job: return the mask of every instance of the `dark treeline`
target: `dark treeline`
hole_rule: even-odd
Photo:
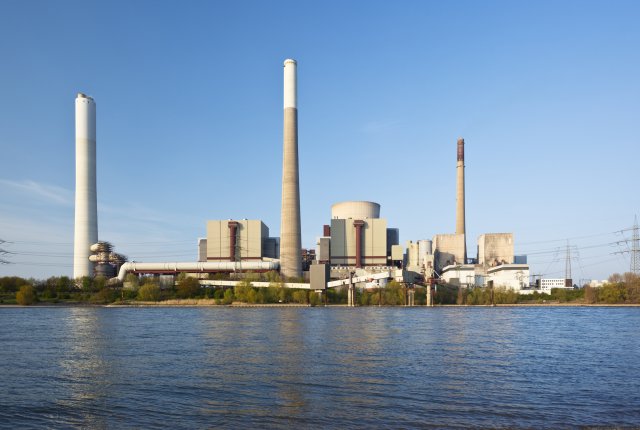
[[[67,277],[52,277],[45,280],[26,279],[18,277],[0,277],[0,303],[28,305],[36,303],[86,303],[95,304],[126,303],[136,301],[158,301],[176,299],[212,299],[216,304],[227,305],[236,302],[255,304],[295,303],[314,306],[324,304],[347,304],[347,287],[332,289],[321,295],[312,291],[283,288],[281,277],[274,271],[263,274],[245,274],[243,280],[234,287],[213,287],[201,288],[197,279],[180,274],[175,284],[161,285],[157,277],[140,277],[129,274],[123,284],[108,285],[105,278],[82,278],[77,286],[75,281]],[[526,295],[499,288],[458,288],[454,286],[438,285],[433,292],[434,305],[456,304],[461,305],[472,305],[546,303],[627,304],[640,304],[640,277],[630,273],[611,275],[608,284],[598,288],[586,287],[571,290],[555,289],[549,294],[534,293]],[[400,306],[405,304],[407,291],[405,286],[396,282],[389,282],[385,288],[357,291],[357,303],[363,306]],[[415,305],[426,305],[426,288],[415,287]],[[251,285],[256,281],[266,281],[271,284],[266,288],[256,288]],[[224,279],[223,275],[215,275],[210,279]]]

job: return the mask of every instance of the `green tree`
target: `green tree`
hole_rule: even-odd
[[[308,303],[307,291],[303,290],[295,290],[292,295],[293,301],[297,303],[304,304]]]
[[[201,292],[201,288],[198,279],[191,277],[184,277],[178,281],[177,289],[176,293],[177,297],[185,299],[195,297]]]
[[[242,302],[249,302],[249,292],[253,289],[251,281],[247,277],[245,279],[239,282],[234,288],[234,295],[236,300]]]
[[[93,278],[92,278],[88,276],[83,276],[85,277],[80,278],[78,284],[80,285],[82,290],[88,292],[93,292]]]
[[[101,290],[93,294],[90,299],[91,303],[104,304],[111,303],[118,299],[118,291],[108,287],[103,287]]]
[[[280,275],[277,271],[272,271],[267,272],[263,275],[265,280],[268,282],[273,283],[281,283],[282,279]]]
[[[0,291],[9,292],[17,292],[21,286],[26,285],[31,285],[31,283],[26,279],[14,276],[9,277],[4,277],[0,278]]]
[[[159,286],[155,283],[150,282],[142,285],[139,289],[137,298],[141,301],[159,301],[161,297],[161,291]]]
[[[494,290],[494,303],[499,304],[514,304],[518,302],[518,293],[509,288],[499,287]],[[491,304],[490,297],[487,304]]]
[[[246,302],[254,304],[254,303],[258,303],[258,296],[257,292],[254,288],[250,288],[247,293],[246,296]]]
[[[316,291],[311,291],[309,294],[309,304],[312,306],[317,306],[322,304],[322,300],[321,295],[315,292]]]
[[[68,292],[74,289],[74,285],[70,278],[66,276],[58,277],[55,288],[58,293]]]
[[[225,305],[229,305],[233,303],[234,299],[234,293],[232,289],[226,289],[224,293],[222,303]]]
[[[592,287],[588,285],[587,284],[584,288],[584,302],[588,304],[593,304],[597,302],[597,291]]]
[[[434,304],[455,304],[457,299],[458,292],[458,288],[448,285],[444,285],[436,285],[433,292],[433,298]]]
[[[35,301],[36,297],[35,292],[33,286],[29,285],[22,285],[16,294],[16,300],[18,304],[25,306],[31,305]]]
[[[139,287],[139,279],[137,275],[133,273],[128,273],[125,277],[123,288],[132,290],[136,291]]]
[[[396,281],[389,281],[384,289],[383,297],[383,301],[384,305],[388,305],[395,306],[404,304],[404,286]]]
[[[600,290],[598,296],[599,301],[602,301],[606,303],[611,304],[624,303],[626,298],[626,291],[625,287],[623,283],[610,283],[603,286]]]

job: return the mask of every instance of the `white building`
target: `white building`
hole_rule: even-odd
[[[518,292],[523,289],[527,289],[529,284],[529,266],[525,264],[503,264],[498,266],[487,269],[487,275],[485,279],[485,285],[488,285],[489,281],[492,281],[494,288],[500,288],[511,289]]]
[[[592,280],[589,282],[589,286],[593,288],[599,288],[603,286],[609,282],[606,280]]]
[[[449,265],[444,267],[441,272],[441,277],[446,283],[457,286],[468,287],[472,287],[476,286],[476,281],[475,266],[471,264],[459,264],[457,265]]]
[[[541,292],[546,294],[550,294],[552,289],[557,288],[573,289],[573,286],[567,286],[567,281],[563,278],[540,278],[540,288]]]

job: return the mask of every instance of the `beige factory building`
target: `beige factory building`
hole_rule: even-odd
[[[387,219],[380,218],[380,205],[374,202],[364,201],[346,201],[332,205],[330,225],[325,226],[324,236],[318,239],[316,255],[319,262],[328,263],[332,266],[362,267],[381,266],[387,266],[389,262],[391,245],[397,244],[398,236],[398,229],[388,229]]]
[[[512,233],[489,233],[480,235],[478,242],[478,264],[488,267],[494,267],[505,264],[514,264],[514,239]]]
[[[206,247],[206,261],[244,261],[253,260],[274,259],[278,257],[278,239],[269,237],[269,228],[260,220],[211,220],[207,222],[207,232],[206,245],[202,244],[201,247]]]
[[[454,265],[465,264],[465,234],[438,234],[433,237],[432,243],[434,258],[434,268],[439,273],[445,266]]]
[[[387,219],[354,219],[348,219],[331,219],[331,226],[330,259],[331,265],[352,266],[385,266],[387,262]]]

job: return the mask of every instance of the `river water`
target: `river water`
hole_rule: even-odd
[[[584,426],[619,426],[640,427],[640,308],[272,308],[84,308],[80,307],[32,308],[0,308],[0,426],[10,428],[251,428],[570,428]]]

